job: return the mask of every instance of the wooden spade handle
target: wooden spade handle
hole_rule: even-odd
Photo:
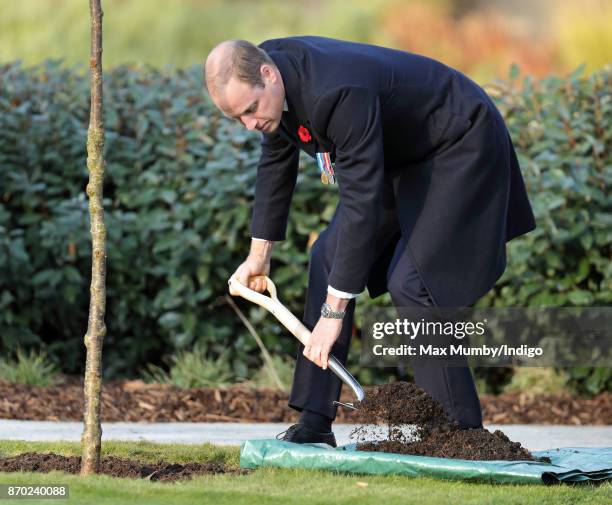
[[[273,314],[302,344],[307,345],[311,335],[311,333],[302,323],[299,319],[295,316],[278,300],[276,288],[274,284],[270,278],[266,276],[256,276],[255,278],[263,278],[266,282],[266,288],[270,295],[266,296],[253,290],[242,284],[234,277],[231,277],[228,282],[229,286],[229,291],[232,296],[240,296],[264,308]],[[328,367],[335,374],[348,386],[349,386],[359,401],[363,400],[365,394],[362,387],[358,382],[334,356],[330,354],[328,360]],[[349,403],[345,405],[353,408]]]
[[[295,316],[278,300],[276,288],[274,284],[270,278],[266,276],[256,276],[255,278],[263,278],[266,282],[266,288],[271,296],[266,296],[253,290],[242,284],[233,276],[228,282],[229,286],[229,291],[232,296],[240,296],[264,308],[273,314],[302,344],[307,345],[310,338],[311,333],[302,323],[299,319]]]

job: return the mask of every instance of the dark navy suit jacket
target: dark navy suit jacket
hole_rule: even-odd
[[[341,228],[329,284],[338,290],[359,293],[367,286],[373,297],[386,291],[385,274],[397,236],[383,248],[377,247],[383,210],[395,207],[412,258],[432,298],[438,306],[469,305],[491,288],[506,266],[505,242],[536,227],[513,146],[502,118],[487,94],[465,75],[435,60],[398,50],[319,37],[294,37],[266,41],[260,44],[278,66],[284,84],[288,107],[276,132],[263,135],[261,157],[258,169],[251,229],[252,236],[274,241],[284,240],[290,204],[297,177],[299,149],[313,156],[318,152],[330,152],[337,178]],[[306,127],[312,139],[305,141],[297,133],[300,126]]]

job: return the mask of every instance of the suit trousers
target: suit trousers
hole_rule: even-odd
[[[482,417],[480,404],[472,375],[468,366],[452,366],[432,364],[421,364],[413,360],[411,364],[415,383],[440,402],[449,418],[456,421],[463,427],[482,427]],[[304,347],[300,342],[297,352],[297,359],[288,406],[298,411],[305,409],[324,415],[333,420],[336,416],[337,407],[332,401],[339,400],[342,383],[329,369],[325,371],[302,355]],[[341,223],[340,203],[330,224],[319,236],[310,250],[308,290],[303,321],[306,327],[312,331],[320,316],[320,309],[326,298],[329,274],[332,266]],[[399,238],[386,275],[387,285],[394,307],[414,307],[434,305],[413,263],[404,237]],[[340,334],[331,352],[341,363],[346,364],[353,327],[355,299],[348,303]],[[399,231],[398,215],[394,207],[387,204],[383,210],[381,223],[375,247],[383,249]]]

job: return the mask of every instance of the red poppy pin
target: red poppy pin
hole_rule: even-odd
[[[298,129],[298,135],[301,141],[306,143],[311,141],[312,139],[310,133],[307,128],[302,125],[300,125]]]

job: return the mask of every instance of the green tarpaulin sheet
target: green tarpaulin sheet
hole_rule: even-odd
[[[533,452],[534,456],[548,456],[552,463],[544,463],[525,461],[475,461],[357,451],[354,444],[333,448],[325,444],[298,444],[272,439],[246,441],[241,445],[240,466],[244,468],[269,467],[314,469],[363,474],[388,475],[425,476],[466,481],[479,481],[491,483],[512,483],[541,484],[590,482],[612,480],[612,447],[594,448],[564,448]]]

